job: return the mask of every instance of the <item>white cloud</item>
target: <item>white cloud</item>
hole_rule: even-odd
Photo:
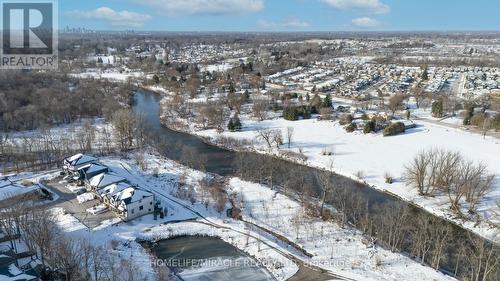
[[[187,15],[206,14],[210,15],[229,14],[236,14],[256,12],[262,10],[264,7],[264,0],[134,0],[139,3],[148,5],[171,16],[180,15]]]
[[[385,14],[390,12],[390,7],[386,4],[383,3],[378,0],[320,0],[323,2],[334,8],[341,10],[347,10],[354,9],[365,10],[371,13],[376,14]]]
[[[265,20],[261,20],[257,21],[257,27],[261,29],[278,29],[282,28],[289,29],[300,29],[309,27],[310,25],[309,23],[300,19],[293,17],[284,20],[280,22],[269,21]]]
[[[359,27],[369,28],[370,27],[376,27],[381,25],[383,23],[378,20],[372,18],[366,17],[362,17],[360,18],[356,18],[351,21],[352,25]]]
[[[101,7],[94,10],[86,11],[78,10],[65,12],[67,16],[73,17],[81,19],[100,20],[107,22],[113,26],[132,27],[140,27],[144,25],[148,21],[152,19],[151,15],[127,11],[126,10],[120,11],[116,11],[108,7]]]
[[[277,27],[279,25],[275,22],[264,20],[258,20],[257,23],[257,27],[259,27],[261,29],[272,29]]]
[[[310,26],[310,24],[308,22],[301,20],[297,18],[289,18],[282,23],[283,27],[294,28],[305,28]]]

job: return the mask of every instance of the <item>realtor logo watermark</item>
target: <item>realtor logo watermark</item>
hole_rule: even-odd
[[[0,69],[56,69],[58,61],[57,14],[57,5],[56,1],[2,1],[0,4],[1,25],[0,48]]]

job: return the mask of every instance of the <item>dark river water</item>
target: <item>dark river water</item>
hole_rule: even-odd
[[[314,175],[318,170],[310,167],[264,155],[247,152],[235,152],[205,143],[201,138],[189,134],[171,130],[161,125],[159,117],[160,109],[159,101],[160,97],[157,94],[139,90],[134,94],[133,111],[140,113],[146,118],[148,129],[162,137],[167,146],[164,152],[165,156],[171,159],[180,160],[182,155],[179,144],[189,147],[198,157],[207,159],[204,167],[206,171],[224,176],[240,176],[247,180],[255,181],[255,177],[247,177],[237,174],[235,163],[240,158],[247,164],[251,163],[259,165],[263,162],[269,161],[271,166],[267,166],[261,169],[277,169],[273,174],[273,183],[279,185],[287,182],[290,177],[289,172],[299,168],[303,173],[305,179],[300,185],[301,190],[308,190],[310,195],[316,197],[320,195],[318,184]],[[340,188],[349,195],[355,194],[355,197],[345,197],[344,201],[362,200],[366,206],[366,212],[372,215],[377,213],[386,214],[404,205],[410,208],[413,216],[422,216],[426,217],[433,216],[427,212],[395,197],[348,178],[332,173],[336,188]],[[446,248],[446,264],[443,264],[441,270],[453,273],[455,267],[454,256],[456,249],[455,245],[462,242],[469,232],[462,228],[444,219],[439,219],[439,224],[448,225],[453,229],[451,242]],[[339,210],[339,202],[332,198],[331,204]],[[413,237],[407,237],[409,241]]]
[[[206,171],[224,176],[231,176],[235,175],[234,163],[239,153],[243,154],[247,157],[264,157],[260,154],[245,152],[236,152],[208,144],[198,137],[185,133],[172,130],[161,125],[159,117],[160,107],[159,102],[159,98],[156,94],[147,92],[140,91],[135,94],[133,107],[134,111],[140,113],[147,119],[148,130],[152,130],[160,134],[169,145],[169,148],[165,150],[165,154],[169,159],[180,160],[181,156],[181,150],[177,148],[179,143],[194,149],[197,155],[203,156],[202,158],[206,159],[205,166]],[[334,182],[340,182],[344,188],[353,189],[364,193],[367,198],[373,203],[382,203],[395,200],[395,199],[379,191],[367,187],[360,183],[339,175],[334,175]],[[284,167],[290,167],[301,166],[301,168],[306,169],[307,173],[313,175],[316,169],[279,159],[272,158],[272,162],[277,162],[275,166]],[[280,176],[276,175],[278,182]]]

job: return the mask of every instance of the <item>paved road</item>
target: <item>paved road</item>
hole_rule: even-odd
[[[482,136],[484,134],[483,133],[480,129],[472,127],[465,127],[461,125],[452,124],[436,120],[425,118],[415,118],[415,120],[419,120],[420,121],[438,125],[454,129],[462,130],[466,132],[474,133]],[[492,130],[489,130],[486,135],[500,139],[500,132],[496,132]]]

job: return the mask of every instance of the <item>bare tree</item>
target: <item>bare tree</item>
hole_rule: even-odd
[[[287,143],[288,148],[290,148],[292,141],[294,132],[294,128],[292,127],[287,127],[286,135]]]
[[[122,151],[128,150],[133,147],[134,131],[136,121],[134,113],[130,110],[123,109],[115,112],[112,116],[111,123],[113,126],[117,143]]]
[[[254,116],[255,117],[262,121],[267,117],[267,112],[269,105],[269,101],[266,99],[255,99],[254,101],[253,99],[253,104],[252,108]]]
[[[403,102],[405,97],[401,94],[396,94],[392,96],[391,96],[388,101],[387,107],[391,112],[393,117],[397,110],[401,108]]]
[[[321,202],[319,215],[322,217],[325,203],[327,196],[327,194],[331,193],[334,187],[332,176],[332,174],[328,171],[317,171],[315,175],[316,179],[320,186],[321,190],[321,196],[320,200]]]

